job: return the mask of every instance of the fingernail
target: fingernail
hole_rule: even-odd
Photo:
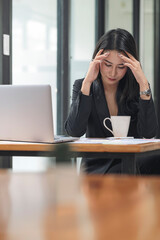
[[[104,54],[105,56],[109,54],[109,51],[108,51]]]
[[[122,57],[124,56],[120,53],[117,54],[121,57]]]

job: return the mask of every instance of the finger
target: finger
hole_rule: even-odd
[[[121,59],[125,62],[132,64],[134,67],[135,63],[132,59],[131,59],[121,54],[118,54]]]
[[[101,55],[104,50],[105,49],[100,49],[96,55],[95,57]]]
[[[124,63],[124,67],[125,66],[129,67],[132,71],[135,71],[136,70],[134,66],[132,64],[128,63]]]
[[[96,57],[97,60],[103,60],[107,58],[110,53],[108,50],[106,53],[105,51],[105,53],[101,55]]]
[[[134,55],[129,54],[131,53],[125,52],[129,57],[131,59],[134,61],[138,61],[132,56]]]
[[[101,60],[98,60],[94,59],[89,63],[92,65],[100,64],[101,62]]]
[[[100,49],[96,55],[95,58],[94,58],[90,61],[93,61],[97,56],[101,55],[104,49]]]

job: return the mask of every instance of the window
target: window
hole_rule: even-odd
[[[56,7],[57,1],[55,0],[13,0],[12,18],[12,33],[13,43],[12,41],[13,57],[12,66],[13,72],[12,74],[13,84],[50,84],[52,88],[52,94],[54,122],[54,128],[56,132],[56,83],[57,39],[57,5]],[[35,169],[43,169],[43,168],[47,162],[46,159],[41,158],[36,161],[36,159],[29,158],[23,161],[22,159],[14,158],[13,165],[14,169],[20,168],[29,169],[31,164],[33,169],[35,165]]]
[[[151,0],[141,1],[141,12],[140,17],[141,15],[140,28],[140,57],[143,70],[151,86],[152,92],[152,96],[154,96],[154,50],[154,2]]]
[[[95,1],[91,0],[71,0],[71,25],[70,46],[70,70],[71,84],[70,82],[71,90],[75,80],[81,78],[85,77],[86,72],[87,72],[90,60],[91,60],[95,45]]]
[[[106,0],[105,3],[105,10],[106,14],[105,25],[106,31],[107,31],[114,28],[123,28],[127,30],[132,33],[132,24],[133,26],[132,19],[133,10],[132,5],[132,0]]]

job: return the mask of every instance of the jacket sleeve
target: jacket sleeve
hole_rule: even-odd
[[[151,138],[156,137],[158,129],[158,124],[156,115],[155,110],[154,103],[152,98],[149,100],[142,100],[140,97],[139,101],[139,105],[138,122],[137,129],[140,137],[145,138]]]
[[[88,122],[88,119],[91,111],[92,101],[92,95],[87,96],[82,94],[81,90],[82,82],[83,81],[81,78],[80,80],[76,80],[73,86],[72,101],[68,117],[65,123],[65,128],[68,135],[75,137],[79,137],[84,135],[86,131]]]

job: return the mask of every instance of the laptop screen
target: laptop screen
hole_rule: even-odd
[[[33,142],[43,142],[50,143],[54,141],[53,120],[52,108],[51,87],[50,85],[0,85],[0,140],[26,141]]]

